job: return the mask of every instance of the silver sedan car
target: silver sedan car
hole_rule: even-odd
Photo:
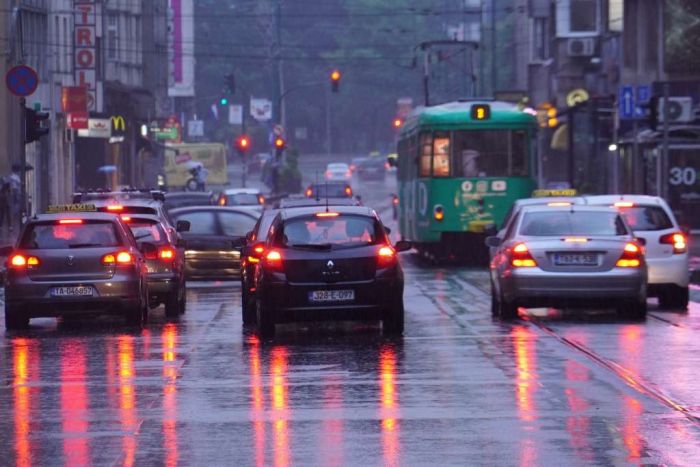
[[[492,296],[492,314],[504,319],[517,318],[519,307],[551,306],[558,307],[578,307],[614,304],[620,316],[631,319],[643,319],[646,315],[646,288],[647,270],[642,243],[636,239],[618,212],[614,209],[581,205],[561,206],[524,206],[510,225],[503,238],[490,236],[486,241],[488,246],[497,248],[490,265]]]

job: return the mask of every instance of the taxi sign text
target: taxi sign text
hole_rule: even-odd
[[[67,204],[63,205],[49,205],[47,212],[50,213],[79,212],[96,212],[96,206],[93,204]]]
[[[539,189],[532,192],[532,197],[542,197],[563,196],[577,196],[577,189]]]

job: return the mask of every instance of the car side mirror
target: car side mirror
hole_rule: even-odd
[[[191,227],[191,223],[189,221],[183,220],[179,220],[176,224],[176,231],[179,232],[189,232]]]
[[[139,249],[144,255],[145,256],[149,257],[153,256],[157,256],[158,252],[158,249],[156,245],[152,243],[148,242],[143,242],[139,245]]]
[[[7,257],[11,254],[14,249],[12,246],[2,246],[4,247],[0,247],[0,257]]]
[[[411,242],[403,240],[399,240],[394,246],[395,250],[398,252],[403,252],[411,250],[413,246]]]
[[[496,236],[490,236],[485,239],[485,242],[486,246],[494,248],[500,246],[502,243],[502,239]]]
[[[384,225],[384,229],[387,235],[390,235],[391,233],[391,229],[389,227],[385,226]]]

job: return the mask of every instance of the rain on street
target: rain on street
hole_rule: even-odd
[[[699,361],[700,305],[692,301],[687,314],[658,309],[652,302],[646,322],[625,322],[603,312],[575,316],[553,310],[532,310],[518,322],[501,322],[491,318],[488,276],[485,269],[430,265],[411,253],[401,256],[406,274],[406,329],[403,338],[383,338],[378,326],[363,324],[281,326],[274,342],[260,342],[254,330],[241,327],[240,284],[232,282],[188,282],[187,313],[178,321],[167,321],[159,308],[143,330],[129,329],[108,318],[81,325],[48,319],[33,320],[29,331],[0,334],[0,446],[4,463],[20,465],[411,465],[426,464],[551,465],[692,464],[700,452],[700,384],[695,376]],[[355,187],[392,227],[389,198],[391,181]]]

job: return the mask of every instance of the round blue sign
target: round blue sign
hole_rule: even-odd
[[[13,93],[14,95],[22,97],[29,96],[35,92],[39,83],[38,75],[34,69],[25,65],[18,65],[9,70],[6,75],[6,85],[9,91]]]

